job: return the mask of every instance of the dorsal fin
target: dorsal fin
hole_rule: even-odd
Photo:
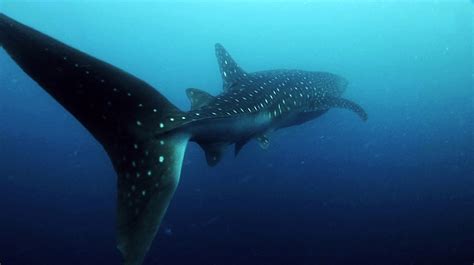
[[[247,74],[243,69],[239,67],[237,63],[234,61],[230,55],[221,44],[217,43],[215,47],[216,56],[218,61],[219,67],[223,81],[223,90],[226,91],[230,90],[232,86],[233,86],[241,80],[245,78]]]
[[[189,88],[185,91],[191,103],[191,110],[199,109],[200,108],[210,103],[215,97],[206,92],[199,89],[193,88]]]
[[[207,162],[208,165],[212,167],[213,166],[217,165],[217,164],[221,159],[226,147],[228,144],[224,143],[220,143],[208,144],[200,143],[201,148],[204,150]]]

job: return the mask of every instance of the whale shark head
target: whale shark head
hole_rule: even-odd
[[[339,90],[344,91],[345,91],[349,84],[348,80],[345,78],[339,76],[337,81],[335,85],[337,86]]]

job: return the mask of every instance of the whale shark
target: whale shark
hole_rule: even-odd
[[[211,166],[218,164],[227,146],[234,145],[235,156],[251,140],[256,140],[262,148],[268,148],[271,134],[276,130],[301,124],[319,117],[333,108],[341,108],[353,111],[363,120],[367,120],[367,115],[363,108],[354,102],[341,97],[349,82],[342,77],[331,73],[284,69],[253,72],[247,72],[238,65],[222,45],[216,44],[215,49],[223,85],[222,93],[215,96],[196,88],[187,89],[186,94],[191,103],[191,109],[187,111],[180,110],[168,100],[156,89],[133,75],[4,15],[0,13],[0,45],[25,73],[48,93],[83,125],[104,148],[110,159],[117,175],[117,247],[123,256],[123,265],[137,265],[142,264],[162,221],[179,182],[184,153],[189,140],[198,143],[204,151],[207,163]]]

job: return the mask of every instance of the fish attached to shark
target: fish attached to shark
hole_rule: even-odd
[[[256,139],[264,149],[269,145],[269,134],[278,129],[301,124],[320,116],[332,108],[344,108],[354,111],[363,121],[367,120],[367,114],[359,105],[341,96],[347,85],[347,80],[332,73],[294,70],[275,70],[249,73],[240,68],[226,50],[218,43],[215,47],[223,83],[223,93],[213,96],[199,89],[189,89],[185,91],[191,102],[192,109],[186,112],[179,109],[147,83],[124,71],[18,22],[0,13],[0,45],[22,69],[86,128],[104,148],[111,160],[117,175],[117,246],[122,254],[124,265],[141,265],[155,236],[179,182],[183,158],[188,141],[197,142],[204,150],[208,164],[212,166],[218,163],[224,150],[228,145],[235,144],[235,155],[249,140]]]

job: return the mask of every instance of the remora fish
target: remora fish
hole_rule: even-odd
[[[120,69],[71,47],[14,20],[0,13],[0,44],[21,68],[80,122],[101,144],[108,154],[118,175],[117,221],[118,247],[122,254],[125,265],[138,265],[142,263],[156,233],[179,181],[183,158],[188,141],[195,141],[203,148],[209,165],[214,165],[218,162],[225,147],[235,143],[235,154],[251,139],[256,139],[263,147],[267,147],[269,142],[267,135],[277,129],[300,124],[313,119],[335,107],[349,109],[357,113],[365,121],[368,115],[358,104],[340,97],[348,83],[341,77],[329,73],[292,70],[281,70],[247,73],[239,67],[221,45],[216,44],[216,53],[224,85],[224,92],[216,97],[197,89],[188,89],[186,92],[192,103],[192,109],[187,112],[181,111],[147,83]]]

